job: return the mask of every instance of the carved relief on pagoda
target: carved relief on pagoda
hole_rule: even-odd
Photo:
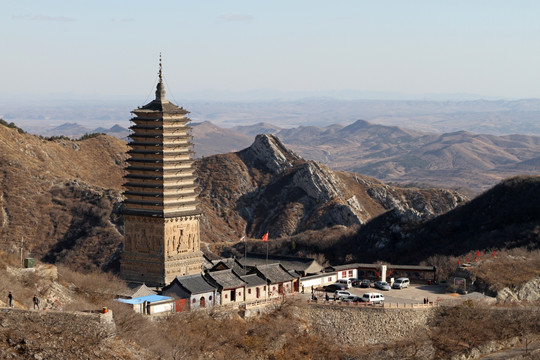
[[[132,217],[130,220],[125,222],[125,251],[142,253],[145,254],[158,254],[163,252],[162,240],[163,232],[163,226],[162,222],[140,217]]]
[[[195,217],[185,217],[181,218],[172,218],[167,220],[165,227],[165,242],[166,256],[173,256],[179,254],[184,254],[199,251],[200,247],[199,228],[199,220]]]

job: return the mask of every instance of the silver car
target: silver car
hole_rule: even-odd
[[[396,279],[391,288],[398,289],[408,288],[410,283],[409,279],[405,277],[401,277],[401,278]]]
[[[374,287],[381,290],[388,291],[391,289],[389,284],[387,282],[383,281],[377,281],[374,283]]]

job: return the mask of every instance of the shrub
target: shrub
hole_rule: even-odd
[[[13,122],[9,123],[8,123],[4,120],[1,117],[0,119],[0,125],[6,126],[6,127],[15,129],[20,133],[22,134],[26,132],[22,129],[16,126]]]

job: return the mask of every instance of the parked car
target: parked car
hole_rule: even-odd
[[[338,283],[334,284],[333,284],[325,286],[323,288],[325,292],[334,292],[338,290],[346,290],[346,286],[342,284],[336,284]]]
[[[355,278],[351,278],[348,280],[351,280],[352,286],[359,286],[361,281],[359,279]]]
[[[361,297],[354,295],[350,295],[352,296],[348,296],[341,299],[344,302],[362,302]]]
[[[369,302],[375,304],[380,304],[384,302],[384,297],[382,294],[378,293],[364,293],[361,299],[364,302]]]
[[[341,290],[338,290],[334,292],[334,296],[336,300],[337,299],[341,300],[346,297],[348,297],[352,295],[350,292]]]
[[[335,282],[337,283],[342,284],[346,286],[348,288],[352,287],[352,281],[349,279],[340,279]]]
[[[361,281],[360,286],[360,287],[364,288],[368,288],[371,287],[371,280],[367,279],[365,279]]]
[[[405,277],[401,277],[397,279],[396,279],[392,286],[392,288],[397,289],[409,288],[410,283],[409,279]]]
[[[374,283],[374,287],[381,290],[385,291],[389,291],[391,289],[389,284],[387,282],[383,281],[377,281]]]

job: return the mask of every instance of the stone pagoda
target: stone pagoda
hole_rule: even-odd
[[[162,66],[160,57],[159,72],[159,80],[153,101],[132,111],[135,116],[130,120],[135,124],[129,128],[132,130],[128,162],[124,196],[123,213],[125,228],[124,250],[121,259],[121,277],[127,281],[145,283],[150,286],[163,286],[169,283],[177,276],[201,273],[203,260],[200,248],[200,229],[199,224],[202,213],[197,206],[197,197],[191,147],[192,147],[188,113],[183,107],[178,107],[166,99],[162,75]]]

